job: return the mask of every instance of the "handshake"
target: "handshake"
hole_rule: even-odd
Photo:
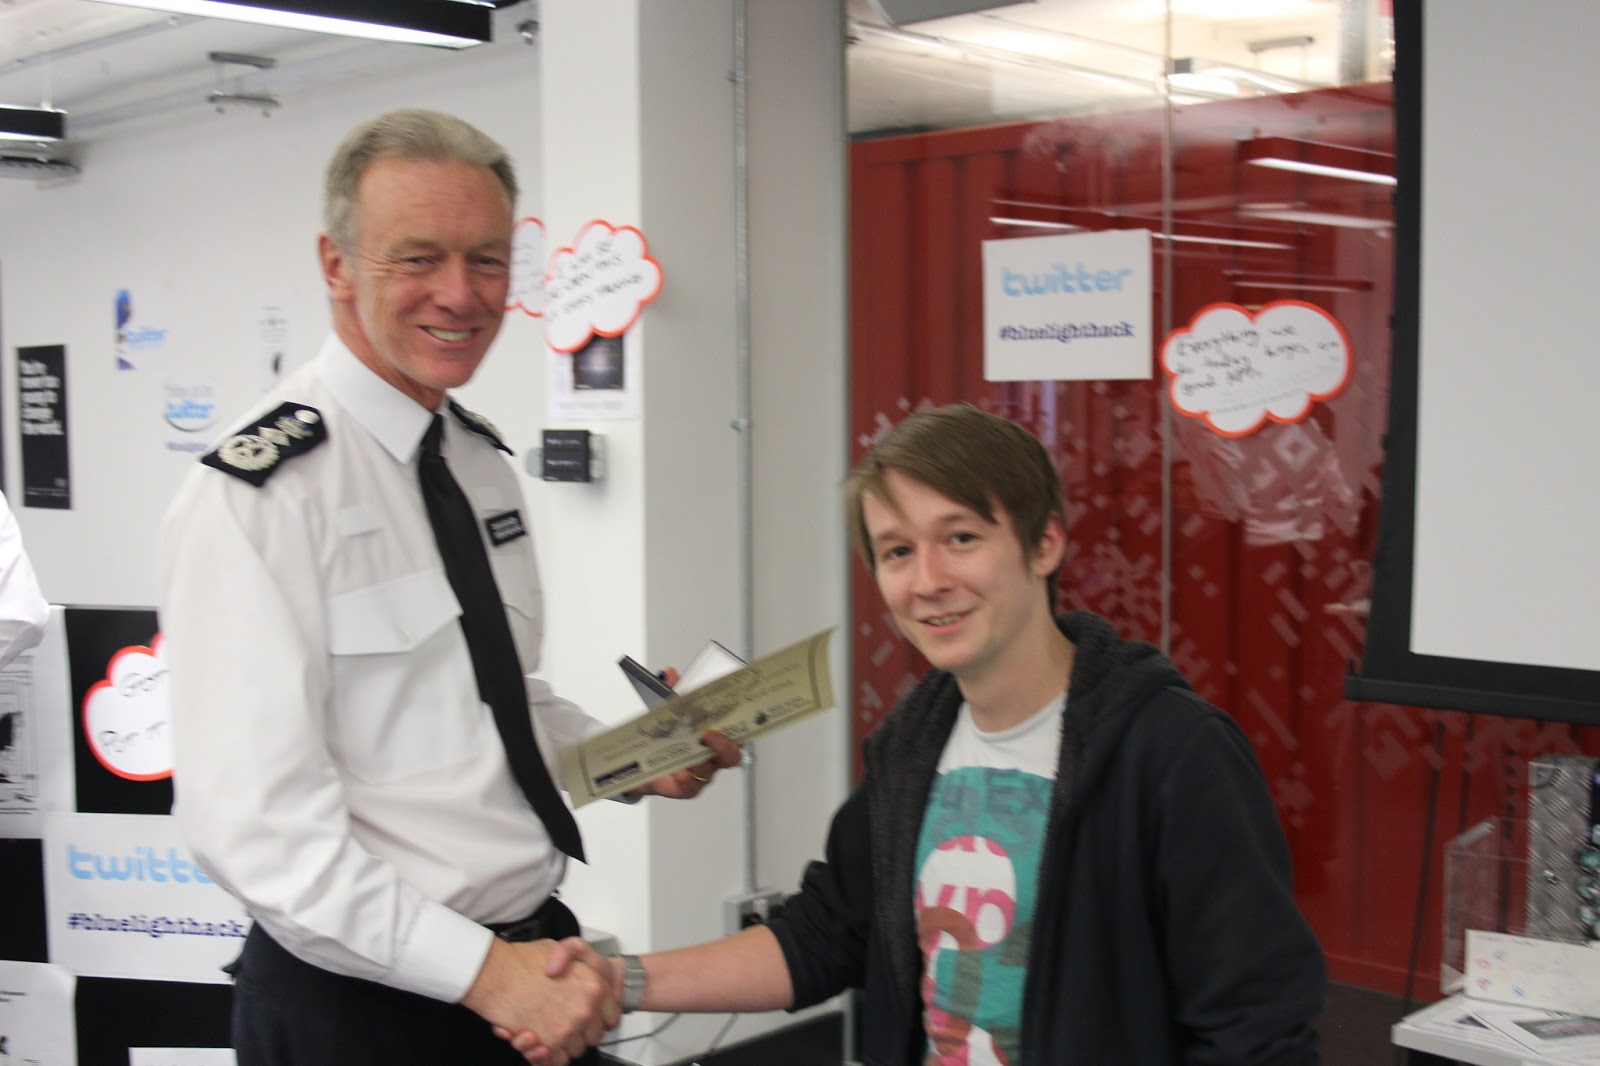
[[[543,940],[524,943],[493,942],[478,979],[461,1002],[491,1023],[497,1036],[508,1041],[534,1066],[563,1066],[600,1042],[604,1033],[619,1022],[621,1011],[623,961],[602,956],[580,937],[574,937],[561,941]]]
[[[535,1066],[563,1066],[600,1042],[604,1033],[618,1023],[622,1010],[623,960],[602,956],[579,936],[563,939],[513,943],[495,938],[477,977],[461,1002],[490,1023],[496,1033]],[[792,990],[780,947],[768,928],[756,927],[717,941],[652,955],[653,989],[648,1009],[695,1011],[777,1010],[792,1003]],[[638,792],[680,799],[694,798],[720,770],[738,764],[742,753],[738,745],[719,732],[709,730],[700,738],[713,754],[709,760],[655,779]]]

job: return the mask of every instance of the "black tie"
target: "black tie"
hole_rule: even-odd
[[[557,847],[573,858],[584,859],[581,837],[572,814],[553,784],[532,728],[521,664],[472,507],[440,454],[443,419],[436,413],[422,440],[418,471],[422,495],[448,579],[461,608],[461,625],[469,650],[480,696],[491,708],[515,779]]]

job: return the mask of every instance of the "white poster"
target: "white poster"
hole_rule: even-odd
[[[39,838],[43,833],[42,814],[48,811],[66,812],[73,809],[74,777],[71,741],[70,679],[67,672],[65,631],[62,607],[52,606],[42,642],[0,670],[0,838]]]
[[[194,459],[209,450],[211,439],[217,434],[219,387],[214,377],[204,374],[170,376],[163,380],[161,400],[166,452],[186,461]]]
[[[117,289],[114,298],[114,343],[115,365],[118,370],[138,370],[160,365],[169,343],[167,308],[170,302],[170,284],[153,284]]]
[[[983,241],[982,253],[984,284],[984,377],[991,381],[1143,379],[1152,376],[1152,265],[1150,235],[1146,230],[1120,230]]]
[[[234,1050],[226,1048],[129,1048],[129,1066],[235,1066],[236,1060]]]
[[[54,965],[0,960],[0,1063],[24,1066],[74,1066],[76,1059],[74,1016],[75,977],[70,971]]]
[[[179,837],[174,820],[168,816],[94,814],[50,814],[45,817],[44,849],[46,921],[50,960],[86,976],[221,983],[229,981],[220,968],[237,957],[250,922],[242,906],[204,875]]]
[[[279,298],[263,300],[256,306],[254,314],[254,334],[255,350],[253,370],[256,394],[265,394],[277,385],[287,371],[289,336],[288,300]]]
[[[584,346],[572,353],[547,351],[550,373],[547,390],[549,417],[554,421],[629,420],[639,417],[640,395],[637,366],[629,333],[614,337],[593,334]]]

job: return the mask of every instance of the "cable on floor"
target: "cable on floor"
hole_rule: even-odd
[[[701,1058],[709,1058],[717,1049],[725,1036],[739,1016],[735,1013],[729,1016],[704,1053],[696,1059],[692,1066],[702,1066]]]
[[[611,1047],[642,1039],[653,1037],[663,1032],[682,1016],[682,1012],[671,1015],[657,1027],[647,1032],[600,1043],[595,1047],[602,1048]]]

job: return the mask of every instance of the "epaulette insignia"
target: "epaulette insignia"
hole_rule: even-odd
[[[499,450],[509,455],[514,454],[504,442],[498,430],[487,418],[466,409],[452,399],[449,405],[451,410],[464,427],[485,437]]]
[[[229,474],[257,487],[263,484],[282,460],[307,452],[327,439],[327,430],[320,412],[306,405],[289,402],[263,416],[256,425],[244,428],[201,458],[202,463]]]

